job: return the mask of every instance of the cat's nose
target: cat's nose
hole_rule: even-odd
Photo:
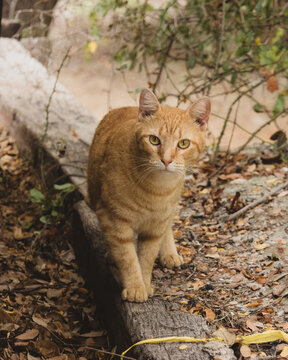
[[[168,165],[173,161],[171,160],[162,160],[161,158],[161,162],[165,165],[166,170],[168,167]]]

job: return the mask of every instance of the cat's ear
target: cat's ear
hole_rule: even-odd
[[[194,102],[188,109],[189,114],[192,120],[200,126],[201,130],[205,130],[208,122],[211,109],[211,105],[210,101],[208,97],[202,97]]]
[[[157,112],[160,106],[160,104],[153,92],[147,89],[143,89],[141,92],[139,102],[139,111],[138,118],[141,122],[142,121],[148,116],[150,116]]]

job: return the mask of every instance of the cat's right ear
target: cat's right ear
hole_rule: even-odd
[[[192,120],[199,125],[201,130],[205,130],[207,126],[208,121],[211,110],[211,105],[210,101],[208,97],[202,97],[194,102],[188,109],[189,114]]]
[[[160,104],[153,92],[147,89],[143,89],[141,92],[139,102],[139,110],[138,117],[139,121],[143,121],[148,116],[150,116],[154,114],[159,110]]]

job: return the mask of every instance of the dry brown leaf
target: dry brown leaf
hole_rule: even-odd
[[[266,284],[267,282],[267,278],[264,276],[260,276],[256,278],[257,283],[262,284]]]
[[[242,345],[240,348],[241,355],[245,358],[247,358],[251,356],[251,351],[248,345]]]
[[[260,299],[255,301],[254,301],[248,304],[246,304],[246,307],[250,308],[251,307],[256,307],[262,304],[264,302]]]
[[[21,334],[16,337],[17,340],[32,340],[36,338],[39,334],[39,331],[36,329],[30,329],[25,332]]]
[[[52,357],[58,355],[59,355],[59,349],[56,343],[52,342],[53,341],[46,339],[47,340],[43,339],[44,340],[37,340],[39,341],[35,342],[35,346],[38,351],[42,356],[47,357]]]
[[[62,296],[63,290],[64,289],[48,289],[47,292],[47,296],[49,299],[58,298]]]
[[[45,320],[41,318],[34,315],[33,314],[32,319],[36,324],[41,326],[45,328],[47,328],[48,324]]]
[[[255,322],[252,318],[248,318],[246,321],[246,326],[253,331],[257,331],[259,330],[255,323]]]
[[[223,327],[220,327],[218,330],[213,333],[213,336],[222,338],[225,343],[229,346],[231,346],[235,344],[236,336],[235,334],[231,332],[227,329]]]
[[[274,296],[280,296],[287,287],[287,285],[283,284],[279,284],[275,286],[274,286],[272,291]]]
[[[278,81],[276,77],[275,76],[271,76],[267,81],[267,87],[268,91],[272,93],[278,90],[279,88]]]
[[[0,323],[4,323],[4,324],[8,323],[12,323],[13,322],[11,317],[8,312],[7,312],[3,309],[0,308]]]
[[[29,353],[27,355],[27,360],[40,360],[41,358],[33,356]]]
[[[204,309],[207,321],[210,322],[214,321],[216,316],[214,312],[210,309],[208,308],[206,308]]]

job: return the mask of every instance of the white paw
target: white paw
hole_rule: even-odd
[[[147,291],[144,285],[142,286],[129,287],[122,290],[122,298],[123,300],[127,300],[133,302],[142,302],[147,301],[148,297]]]
[[[160,259],[160,261],[162,265],[167,267],[167,268],[171,269],[175,267],[179,267],[184,263],[183,260],[182,256],[181,256],[177,254],[170,254],[168,255],[162,256]]]

